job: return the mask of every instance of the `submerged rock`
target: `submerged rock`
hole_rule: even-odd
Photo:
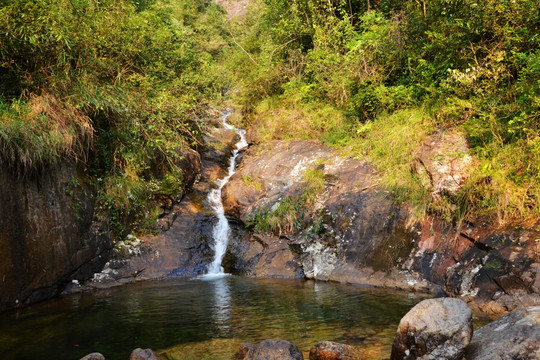
[[[525,360],[540,359],[540,305],[535,307],[521,308],[516,310],[481,328],[475,332],[470,345],[466,353],[467,360],[506,360],[514,359]]]
[[[102,354],[98,352],[94,352],[87,355],[80,359],[81,360],[105,360],[105,358]]]
[[[270,340],[266,340],[256,345],[248,344],[242,344],[241,348],[237,352],[233,357],[232,360],[303,360],[303,355],[296,345],[288,341],[279,339],[274,339]]]
[[[472,324],[472,313],[466,303],[459,299],[445,298],[423,300],[404,316],[400,322],[392,349],[391,360],[434,359],[461,360],[471,340],[473,331]]]
[[[133,350],[130,356],[130,360],[161,360],[161,358],[156,354],[155,354],[153,350],[149,349],[144,349],[138,348]]]
[[[360,360],[367,359],[365,351],[359,348],[353,346],[327,341],[323,341],[313,346],[310,351],[309,356],[309,360]]]

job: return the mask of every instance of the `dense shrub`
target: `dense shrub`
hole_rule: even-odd
[[[264,109],[262,115],[290,112],[292,98],[296,112],[309,112],[308,119],[320,119],[313,112],[331,106],[347,117],[346,121],[333,122],[334,127],[313,131],[312,135],[359,156],[369,156],[390,179],[396,179],[396,167],[404,169],[399,177],[412,180],[399,185],[399,197],[409,201],[421,199],[425,192],[409,174],[410,156],[397,157],[402,162],[384,161],[384,142],[378,145],[376,139],[393,138],[394,134],[413,129],[425,137],[436,127],[461,127],[467,134],[473,153],[481,163],[460,196],[446,200],[450,207],[462,209],[459,216],[472,212],[497,218],[501,223],[513,221],[537,221],[540,217],[540,158],[537,151],[540,134],[540,77],[539,48],[540,8],[536,0],[450,0],[354,1],[281,0],[277,1],[260,1],[249,19],[235,30],[257,64],[236,63],[240,80],[248,79],[238,99],[252,122],[265,122],[256,103],[274,104],[275,109]],[[424,120],[416,123],[417,116],[393,123],[409,110]],[[414,143],[404,145],[412,154],[423,139],[415,137]],[[429,198],[420,201],[422,209],[437,209],[428,205]],[[258,128],[269,129],[267,122]]]
[[[222,12],[213,2],[205,0],[40,0],[1,1],[0,19],[0,160],[23,175],[69,158],[85,161],[95,182],[102,208],[116,221],[117,235],[123,235],[134,222],[139,222],[151,213],[153,194],[165,184],[170,187],[172,174],[178,183],[171,188],[179,189],[182,178],[174,164],[183,147],[196,146],[200,139],[199,115],[205,105],[219,94],[220,86],[213,66],[226,42],[222,35]]]

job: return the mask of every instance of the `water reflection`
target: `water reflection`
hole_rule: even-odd
[[[294,342],[305,352],[318,341],[329,340],[370,347],[380,351],[369,358],[383,358],[388,355],[393,335],[401,317],[423,297],[408,297],[403,293],[362,288],[330,283],[300,282],[292,280],[255,280],[230,276],[218,278],[191,281],[171,280],[143,283],[84,296],[59,299],[35,305],[26,309],[0,314],[0,353],[4,359],[77,359],[93,351],[102,352],[108,360],[127,359],[134,348],[139,347],[160,350],[171,348],[166,358],[183,360],[228,359],[232,356],[231,349],[241,342],[257,342],[271,338],[282,338]]]
[[[214,322],[219,330],[219,336],[224,337],[228,335],[228,331],[230,327],[231,307],[231,290],[228,281],[228,277],[224,277],[211,281],[213,289],[213,300],[214,298],[213,316]]]

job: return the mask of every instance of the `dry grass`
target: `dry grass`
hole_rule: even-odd
[[[8,104],[4,103],[0,104],[0,156],[3,163],[16,168],[24,173],[33,169],[37,169],[51,163],[67,158],[79,159],[84,156],[92,141],[93,135],[93,130],[90,119],[82,114],[76,109],[65,104],[60,104],[59,100],[48,94],[42,95],[32,95],[26,100],[19,100]]]

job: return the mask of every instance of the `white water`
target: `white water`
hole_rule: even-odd
[[[229,223],[225,216],[222,200],[222,190],[224,186],[229,180],[235,172],[236,159],[240,150],[248,145],[245,137],[246,131],[242,129],[237,129],[233,126],[227,123],[227,119],[232,112],[226,111],[221,118],[224,128],[236,132],[241,138],[239,142],[235,144],[236,149],[233,150],[233,153],[229,160],[228,173],[224,178],[220,179],[215,182],[216,187],[209,192],[207,199],[209,205],[212,211],[216,214],[218,221],[214,227],[213,232],[213,237],[214,241],[213,248],[215,251],[214,260],[208,267],[205,277],[209,277],[213,278],[225,275],[223,267],[221,265],[223,258],[226,252],[229,240],[230,230]]]

